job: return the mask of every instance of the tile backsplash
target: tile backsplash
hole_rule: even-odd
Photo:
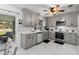
[[[28,27],[21,25],[19,27],[19,32],[29,32],[34,30],[34,28],[32,27]]]
[[[71,26],[73,27],[63,26],[58,26],[54,27],[50,27],[50,29],[56,30],[60,30],[61,29],[63,31],[68,31],[66,30],[70,31],[74,30],[77,31],[77,27],[73,26],[75,27]]]

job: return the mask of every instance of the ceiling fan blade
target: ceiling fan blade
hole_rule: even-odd
[[[61,7],[59,6],[61,5],[56,5],[57,8]]]
[[[73,7],[73,4],[69,4],[71,5],[68,5],[68,7]]]
[[[44,14],[47,15],[49,15],[49,13]]]
[[[59,10],[59,12],[64,12],[66,10]]]
[[[47,10],[42,10],[45,11],[49,11]]]

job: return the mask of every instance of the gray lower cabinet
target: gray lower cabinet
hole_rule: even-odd
[[[42,33],[40,32],[41,33],[37,33],[37,43],[41,43],[43,41],[42,37]]]
[[[21,34],[21,47],[24,48],[28,48],[32,46],[32,42],[31,35],[29,34]]]
[[[42,36],[43,34],[42,38],[43,36],[43,40],[45,40],[49,39],[49,36],[48,31],[44,31],[46,32],[43,32]]]
[[[32,33],[31,36],[32,41],[32,45],[35,45],[36,43],[37,38],[35,37],[37,37],[36,33]]]
[[[50,40],[54,40],[55,38],[55,32],[53,31],[49,31],[49,38]]]
[[[21,47],[25,49],[26,48],[28,48],[36,44],[36,36],[33,32],[32,34],[21,34]]]
[[[75,33],[64,33],[64,41],[68,43],[74,44],[78,44],[76,42],[75,36]]]

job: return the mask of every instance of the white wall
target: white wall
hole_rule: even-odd
[[[18,25],[19,27],[18,21],[19,19],[23,19],[22,18],[21,10],[16,8],[9,5],[4,4],[0,4],[0,14],[8,15],[13,16],[17,17],[16,18],[15,23],[15,32],[16,38],[15,36],[15,41],[18,47],[20,47],[20,39],[19,33],[18,29],[19,31]],[[17,14],[5,11],[6,9],[7,10],[19,13],[21,14]],[[5,9],[5,10],[1,10],[1,9]]]

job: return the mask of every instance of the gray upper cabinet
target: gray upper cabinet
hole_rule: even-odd
[[[30,14],[31,16],[30,10],[23,8],[22,11],[22,20],[23,18],[22,23],[23,25],[30,26],[31,24],[31,18]]]
[[[26,26],[36,26],[36,25],[38,22],[39,18],[39,14],[28,9],[24,8],[22,10],[22,17],[23,21],[22,19],[22,24]]]
[[[35,22],[36,20],[36,28],[39,28],[40,27],[40,23],[39,14],[36,14],[35,20],[36,18]]]
[[[72,22],[73,26],[77,26],[77,14],[73,14],[72,17],[73,21]]]
[[[60,20],[64,19],[66,23],[64,24],[67,26],[77,26],[77,13],[75,12],[76,13],[71,13],[60,15],[55,16],[51,17],[48,17],[48,25],[49,27],[56,26],[56,21],[60,21]]]
[[[39,24],[37,24],[39,19],[39,14],[35,12],[31,11],[31,26],[35,26]]]
[[[54,17],[55,18],[52,17],[50,18],[48,18],[48,25],[49,27],[56,26],[56,18]]]
[[[61,16],[56,16],[54,17],[49,17],[48,20],[48,25],[49,27],[56,26],[56,21],[60,21],[61,19],[60,20]]]
[[[65,16],[66,24],[68,26],[77,26],[77,14],[70,14]]]
[[[65,16],[66,26],[71,26],[72,22],[71,15],[67,15]]]
[[[35,22],[35,18],[36,14],[33,12],[31,12],[31,25],[34,26],[35,26],[36,20]]]

